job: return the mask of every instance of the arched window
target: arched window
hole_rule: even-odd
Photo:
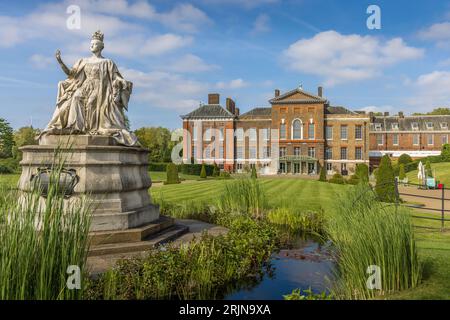
[[[292,139],[302,139],[302,124],[300,120],[299,119],[295,119],[292,124]]]

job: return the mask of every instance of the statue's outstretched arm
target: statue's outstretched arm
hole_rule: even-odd
[[[61,55],[61,53],[59,49],[55,52],[56,59],[60,65],[64,73],[68,76],[70,76],[70,69],[66,66],[62,60]]]

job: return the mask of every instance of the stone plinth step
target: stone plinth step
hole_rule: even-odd
[[[95,246],[102,245],[120,243],[132,243],[139,242],[168,228],[174,225],[174,219],[170,217],[162,216],[159,219],[147,224],[140,227],[129,229],[124,230],[102,231],[95,231],[89,233],[90,242],[91,246]]]
[[[96,256],[134,252],[144,251],[152,249],[159,245],[169,242],[186,233],[189,231],[189,227],[182,225],[177,225],[175,224],[163,230],[158,233],[154,234],[142,241],[131,242],[111,243],[95,245],[91,245],[88,256]]]

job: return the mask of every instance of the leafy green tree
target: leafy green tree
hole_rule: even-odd
[[[202,164],[200,176],[200,178],[205,179],[207,178],[206,167],[205,169],[205,164]]]
[[[214,177],[219,177],[220,173],[220,170],[217,164],[214,161],[214,167],[212,175]]]
[[[381,158],[381,162],[376,175],[376,182],[375,191],[380,201],[389,202],[395,202],[396,198],[395,189],[395,179],[394,172],[390,158],[386,154]]]
[[[412,162],[413,162],[412,158],[407,154],[402,154],[398,159],[398,164],[402,164],[407,165]]]
[[[169,129],[161,127],[144,127],[134,131],[137,137],[142,146],[150,150],[149,157],[149,162],[171,162],[171,153],[173,148],[177,142],[175,141],[171,141],[171,133]]]
[[[399,180],[404,180],[406,177],[404,165],[402,162],[400,165],[399,163]]]
[[[413,113],[413,115],[450,115],[450,108],[444,107],[437,107],[430,112],[423,114],[425,113]]]
[[[450,162],[450,144],[446,144],[442,145],[441,153],[441,157],[443,161],[448,162]]]
[[[256,165],[253,165],[252,167],[251,174],[251,178],[253,179],[257,179],[257,176]]]
[[[356,169],[355,176],[362,182],[368,182],[369,180],[369,169],[367,165],[362,163],[356,165]]]
[[[9,123],[4,119],[0,117],[0,158],[11,158],[12,156],[13,149],[14,143],[13,130]]]
[[[319,181],[326,182],[327,180],[326,171],[324,166],[321,166],[320,170]]]
[[[38,144],[38,140],[36,140],[36,136],[40,133],[40,130],[36,129],[31,126],[26,126],[28,127],[23,127],[14,132],[14,139],[13,156],[16,160],[20,161],[22,158],[22,153],[19,149],[20,147],[28,145],[36,145]]]
[[[426,162],[425,169],[427,178],[428,177],[433,177],[433,174],[430,161],[428,159]]]
[[[179,175],[178,174],[178,170],[177,166],[173,163],[169,163],[167,166],[166,173],[167,171],[167,179],[165,183],[166,184],[176,184],[180,183]]]

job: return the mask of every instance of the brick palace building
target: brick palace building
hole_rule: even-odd
[[[220,97],[218,93],[208,94],[208,103],[183,116],[183,162],[215,163],[227,171],[240,172],[255,165],[261,174],[317,174],[320,167],[325,166],[328,174],[339,172],[345,175],[353,173],[357,163],[365,163],[373,169],[385,153],[395,158],[406,152],[414,158],[440,154],[441,146],[448,141],[450,116],[404,116],[402,112],[395,116],[391,116],[387,113],[382,116],[375,116],[371,113],[352,111],[340,106],[331,106],[328,100],[323,97],[323,90],[319,86],[317,94],[308,93],[300,87],[282,94],[276,89],[269,107],[257,107],[241,115],[232,98],[227,98],[224,108],[220,103]]]

